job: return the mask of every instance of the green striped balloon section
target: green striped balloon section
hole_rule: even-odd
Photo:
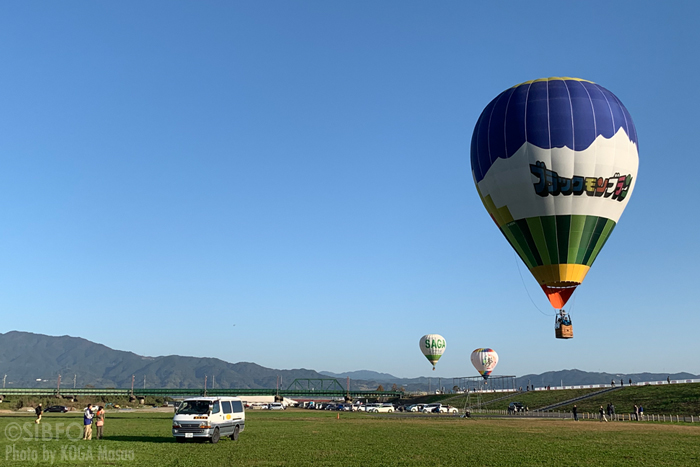
[[[595,216],[579,215],[559,215],[528,218],[512,221],[500,227],[501,231],[529,268],[543,265],[564,264],[582,264],[590,267],[612,232],[616,223],[609,219]]]

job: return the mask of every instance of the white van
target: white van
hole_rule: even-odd
[[[197,397],[184,400],[180,405],[173,418],[172,433],[178,442],[183,442],[191,438],[207,438],[213,443],[217,443],[222,436],[228,436],[234,441],[238,439],[239,433],[244,430],[245,422],[245,413],[242,401],[236,397]]]

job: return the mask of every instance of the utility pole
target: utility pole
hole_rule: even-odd
[[[57,394],[60,394],[60,388],[61,376],[59,373],[58,377],[57,386]]]
[[[7,375],[5,374],[3,378],[3,389],[5,388],[5,384]]]
[[[204,384],[204,394],[206,397],[207,383],[207,375],[205,375]]]
[[[132,375],[131,390],[131,394],[133,397],[134,391],[134,387],[135,375]]]
[[[75,389],[76,388],[76,384],[77,374],[74,374],[74,384],[73,388]]]
[[[146,375],[144,375],[143,388],[145,391],[146,387]]]

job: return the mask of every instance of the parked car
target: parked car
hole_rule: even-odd
[[[440,413],[440,409],[442,405],[443,404],[437,403],[433,403],[429,404],[425,404],[421,410],[422,413]]]
[[[361,402],[355,401],[352,405],[352,410],[355,411],[366,411],[366,404]]]
[[[362,411],[369,412],[374,412],[374,409],[380,406],[381,406],[381,404],[375,403],[369,403],[367,404],[361,408]]]
[[[277,402],[273,402],[273,403],[268,404],[267,409],[270,410],[284,410],[287,408],[281,403]]]
[[[445,406],[439,403],[426,404],[421,411],[423,413],[446,413],[457,414],[459,410],[455,407],[449,406]]]
[[[459,410],[458,408],[451,406],[447,405],[449,406],[443,406],[443,409],[445,409],[445,411],[444,413],[454,414],[458,414]]]
[[[64,406],[60,406],[56,405],[57,406],[52,406],[48,407],[43,411],[46,412],[54,412],[65,413],[69,411],[70,410],[68,407]]]
[[[422,411],[424,404],[411,404],[413,405],[409,405],[406,409],[406,411],[411,412],[418,412]]]
[[[525,406],[520,402],[512,402],[509,404],[508,411],[509,413],[520,412],[526,411],[525,410]]]
[[[236,397],[199,397],[185,399],[174,416],[172,424],[172,433],[178,442],[183,442],[193,438],[207,439],[212,443],[217,443],[221,436],[229,436],[233,441],[237,440],[240,432],[244,431],[245,423],[245,412],[242,401]]]
[[[372,403],[373,407],[369,407],[367,408],[367,412],[379,413],[391,413],[395,410],[392,404],[384,403],[386,404],[373,404]]]

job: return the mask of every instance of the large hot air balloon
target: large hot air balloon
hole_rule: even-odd
[[[480,197],[489,214],[538,282],[554,308],[561,309],[584,278],[618,221],[634,189],[638,166],[638,147],[636,130],[629,113],[616,96],[598,84],[577,78],[545,78],[519,84],[503,92],[487,105],[476,124],[471,143],[471,162],[473,177]]]
[[[498,363],[498,355],[493,349],[487,348],[478,348],[471,353],[471,362],[484,379],[486,381]]]
[[[433,366],[433,372],[435,369],[435,365],[443,354],[446,348],[446,341],[440,334],[429,334],[421,337],[419,344],[422,352]]]

